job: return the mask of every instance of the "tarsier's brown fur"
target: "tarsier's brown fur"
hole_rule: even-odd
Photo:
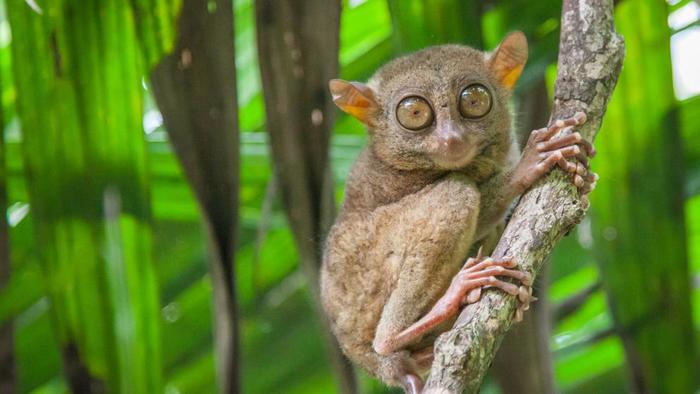
[[[330,86],[339,106],[365,123],[369,132],[369,144],[361,153],[348,178],[343,208],[327,239],[321,278],[323,304],[342,349],[353,360],[388,384],[407,386],[404,376],[418,376],[430,366],[425,361],[436,335],[449,328],[452,320],[448,319],[410,343],[395,350],[392,346],[394,337],[425,315],[448,290],[472,249],[482,242],[500,224],[512,200],[533,182],[517,174],[519,153],[513,142],[508,100],[527,56],[527,45],[521,33],[513,33],[493,55],[460,45],[436,46],[395,60],[380,68],[366,85],[335,80]],[[405,130],[397,121],[395,111],[400,99],[417,94],[430,102],[435,115],[434,124],[422,131]],[[492,106],[489,113],[481,118],[464,120],[458,109],[459,93],[473,82],[487,86],[492,96]],[[446,132],[459,134],[458,155],[451,151],[448,160],[442,154],[451,147],[435,135],[444,136]],[[577,165],[561,163],[558,155],[559,165],[575,174]],[[566,157],[580,154],[580,149],[570,149]],[[589,174],[578,170],[588,181]]]

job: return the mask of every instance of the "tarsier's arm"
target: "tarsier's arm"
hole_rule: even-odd
[[[533,131],[530,136],[519,161],[513,169],[498,173],[485,182],[480,188],[483,202],[474,239],[478,241],[487,235],[503,220],[503,216],[513,200],[534,184],[534,182],[557,166],[571,175],[572,181],[579,189],[582,194],[587,194],[595,185],[596,176],[588,171],[588,158],[595,155],[595,151],[592,145],[581,137],[578,132],[562,135],[554,136],[564,128],[579,126],[586,121],[585,113],[577,113],[574,117],[557,121],[550,127]],[[578,164],[568,160],[573,158],[579,159]]]

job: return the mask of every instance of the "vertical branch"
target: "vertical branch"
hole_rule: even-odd
[[[356,391],[354,372],[351,365],[339,350],[325,320],[320,303],[318,281],[322,243],[335,214],[335,204],[329,166],[329,139],[334,120],[334,109],[327,88],[328,81],[338,75],[340,0],[313,0],[301,2],[286,0],[257,0],[256,5],[256,23],[259,58],[271,151],[282,199],[301,259],[301,267],[308,281],[314,307],[321,322],[327,346],[342,392],[351,393]]]
[[[501,389],[505,394],[522,392],[547,394],[555,392],[555,387],[552,356],[549,345],[551,337],[551,317],[549,311],[549,271],[546,266],[540,274],[533,294],[540,300],[533,304],[530,313],[525,314],[523,322],[506,334],[494,360],[494,373]],[[549,100],[544,75],[541,75],[533,86],[524,94],[522,110],[525,114],[522,130],[518,130],[517,140],[522,149],[527,141],[530,131],[542,127],[547,121],[547,115],[549,111]]]
[[[551,316],[549,308],[549,301],[547,293],[549,289],[548,282],[549,274],[545,265],[538,279],[539,284],[535,289],[534,295],[539,299],[532,307],[530,312],[525,314],[523,321],[506,334],[493,362],[495,376],[503,394],[526,393],[550,394],[556,392],[553,371],[553,362],[550,348],[551,332]]]
[[[624,43],[614,29],[612,0],[564,0],[562,15],[558,70],[552,119],[567,117],[579,111],[585,112],[590,120],[579,130],[585,138],[592,140],[599,128],[619,73],[624,55]],[[497,291],[487,291],[479,302],[464,308],[453,329],[440,336],[436,342],[435,358],[425,392],[430,393],[444,393],[477,392],[503,336],[512,323],[516,302],[514,298]],[[495,257],[514,256],[522,269],[536,274],[556,242],[574,226],[584,215],[587,207],[576,194],[575,189],[561,171],[555,170],[522,197],[494,253]]]
[[[184,0],[180,14],[175,49],[156,65],[151,75],[155,97],[163,116],[165,125],[176,153],[193,188],[204,218],[210,246],[210,266],[214,292],[215,330],[217,369],[221,393],[239,393],[239,334],[234,271],[234,247],[236,240],[239,168],[239,137],[236,100],[236,72],[234,60],[234,38],[232,2],[228,0]]]

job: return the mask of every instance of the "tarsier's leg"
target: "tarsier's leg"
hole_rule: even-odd
[[[526,309],[532,299],[530,287],[532,283],[531,276],[527,273],[511,269],[517,266],[511,258],[500,259],[484,258],[479,257],[468,260],[464,267],[454,278],[448,289],[427,314],[397,335],[387,344],[387,348],[379,349],[388,352],[395,351],[419,339],[447,320],[455,316],[472,290],[480,289],[485,286],[499,288],[507,293],[518,297]],[[521,282],[522,286],[500,280],[496,277],[508,277],[513,278]]]
[[[452,173],[424,190],[373,212],[375,220],[381,228],[374,247],[369,250],[368,258],[387,268],[385,278],[391,291],[384,305],[376,328],[372,346],[376,353],[386,361],[384,376],[401,384],[410,393],[420,382],[418,366],[408,351],[404,351],[405,357],[400,364],[395,363],[397,353],[402,350],[403,345],[397,345],[396,336],[423,316],[443,294],[460,268],[459,263],[467,253],[472,239],[478,216],[480,192],[469,178],[462,174]]]
[[[512,179],[513,185],[520,192],[524,191],[540,178],[549,172],[553,167],[558,166],[565,171],[571,174],[573,183],[577,186],[582,194],[590,192],[595,186],[597,175],[589,171],[588,158],[595,156],[595,150],[591,143],[583,139],[579,132],[575,132],[554,137],[562,129],[582,125],[587,120],[584,113],[580,112],[569,118],[555,121],[551,126],[533,131],[529,138],[521,159],[514,171]],[[576,163],[568,161],[569,158],[576,158],[580,162]]]

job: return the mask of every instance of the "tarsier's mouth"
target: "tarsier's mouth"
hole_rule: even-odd
[[[483,149],[481,149],[477,146],[473,145],[468,145],[458,151],[442,152],[435,154],[432,159],[440,167],[448,169],[457,169],[465,167],[471,163],[475,157],[477,157]]]

